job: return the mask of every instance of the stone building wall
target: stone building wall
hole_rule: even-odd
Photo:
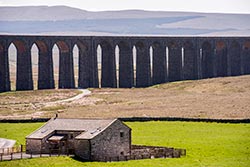
[[[75,137],[81,133],[82,132],[78,132],[62,131],[55,131],[42,139],[26,139],[26,143],[27,153],[38,154],[42,153],[43,154],[71,154],[75,152],[75,148],[78,148],[76,147],[75,146]],[[60,141],[59,144],[60,147],[57,149],[53,150],[49,141],[48,140],[50,137],[54,135],[54,134],[61,135],[65,135],[65,136],[64,140]],[[31,150],[33,151],[30,151]]]
[[[118,120],[115,122],[109,127],[104,131],[97,136],[92,140],[90,141],[91,143],[91,160],[96,161],[104,161],[121,159],[125,159],[125,157],[130,156],[131,140],[131,132],[130,128],[129,128],[123,124]]]
[[[39,154],[41,153],[42,141],[39,139],[26,139],[26,153],[31,154]]]
[[[84,160],[91,160],[90,154],[91,155],[90,151],[91,151],[90,145],[90,141],[88,140],[75,140],[74,143],[74,147],[76,148],[75,150],[75,154],[78,158],[79,157]]]

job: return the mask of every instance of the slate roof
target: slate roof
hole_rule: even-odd
[[[25,138],[36,139],[41,139],[47,136],[53,132],[57,130],[66,131],[78,131],[83,132],[78,136],[75,138],[80,139],[91,139],[93,138],[103,131],[112,124],[116,121],[119,121],[116,119],[62,119],[56,118],[58,119],[52,119],[49,121],[43,126]]]

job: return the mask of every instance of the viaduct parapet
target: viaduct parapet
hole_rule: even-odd
[[[0,35],[0,92],[10,91],[10,77],[8,48],[11,44],[15,45],[17,51],[16,78],[16,90],[34,90],[33,85],[31,55],[31,48],[35,43],[39,51],[38,80],[38,89],[51,89],[55,88],[53,65],[53,55],[52,51],[55,44],[59,47],[59,88],[75,88],[73,57],[73,49],[76,44],[79,49],[79,65],[78,87],[83,88],[89,88],[106,87],[117,88],[146,87],[152,85],[168,82],[184,80],[191,80],[207,78],[230,76],[234,76],[250,74],[250,37],[169,37],[107,36],[41,36],[9,35]],[[101,65],[98,65],[98,48],[101,48]],[[98,67],[101,68],[101,74],[98,76]],[[115,51],[119,48],[118,56]]]

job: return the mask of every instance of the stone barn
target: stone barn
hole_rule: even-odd
[[[30,154],[73,154],[80,158],[84,160],[93,161],[125,160],[130,158],[131,152],[131,129],[119,120],[117,119],[112,120],[108,119],[104,120],[92,119],[62,119],[56,118],[49,121],[43,126],[28,136],[26,138],[26,152]]]

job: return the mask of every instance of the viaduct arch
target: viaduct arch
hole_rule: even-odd
[[[38,47],[38,89],[55,89],[55,83],[53,65],[53,48],[55,44],[59,49],[59,77],[58,88],[75,88],[73,57],[73,50],[75,45],[79,48],[78,74],[78,87],[82,88],[97,87],[125,88],[138,87],[145,87],[156,84],[182,80],[191,80],[216,77],[229,76],[234,76],[250,74],[250,37],[178,37],[114,36],[51,36],[0,35],[0,92],[10,91],[11,83],[10,84],[9,60],[8,49],[11,44],[15,45],[17,51],[16,90],[33,90],[32,66],[31,61],[31,49],[34,44]],[[98,57],[101,57],[101,64],[98,65]],[[96,52],[98,47],[101,48],[101,53]],[[117,57],[116,48],[119,52]],[[101,67],[100,74],[98,68]]]

